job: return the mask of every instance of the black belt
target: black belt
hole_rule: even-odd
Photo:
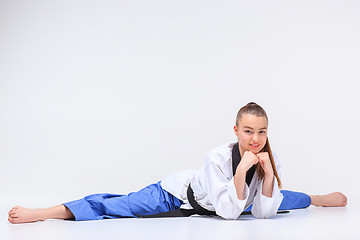
[[[195,200],[193,191],[190,185],[189,186],[187,190],[187,197],[189,202],[192,207],[192,209],[183,209],[179,208],[171,211],[155,214],[138,216],[138,217],[147,218],[151,218],[172,217],[188,217],[195,214],[202,215],[216,215],[216,211],[210,211],[200,206]]]
[[[216,212],[214,211],[210,211],[202,207],[198,204],[194,198],[194,194],[192,189],[191,186],[190,184],[187,190],[187,194],[188,200],[190,204],[193,208],[195,210],[196,214],[203,215],[216,215]]]

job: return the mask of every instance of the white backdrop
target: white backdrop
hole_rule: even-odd
[[[3,201],[30,206],[34,202],[59,203],[99,192],[125,193],[139,189],[177,171],[200,167],[208,151],[221,144],[236,140],[233,127],[237,110],[249,101],[255,101],[264,107],[270,119],[269,139],[282,164],[284,188],[313,194],[341,191],[350,196],[359,196],[357,175],[359,167],[359,135],[360,23],[360,2],[343,0],[333,1],[186,1],[38,1],[0,0],[0,194]]]

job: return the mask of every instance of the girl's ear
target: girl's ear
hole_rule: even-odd
[[[234,125],[234,131],[237,136],[238,134],[238,129],[236,125]]]

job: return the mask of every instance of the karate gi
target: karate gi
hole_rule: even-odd
[[[139,191],[131,193],[127,195],[109,194],[96,194],[90,195],[78,200],[63,204],[74,214],[76,220],[91,220],[107,218],[132,217],[144,216],[167,212],[180,208],[185,209],[191,209],[187,196],[187,190],[190,184],[194,194],[194,198],[201,207],[210,211],[215,211],[217,215],[225,219],[237,219],[245,211],[250,211],[256,218],[268,218],[275,215],[278,210],[285,210],[308,207],[312,201],[308,195],[302,193],[287,191],[279,191],[277,179],[274,176],[274,182],[272,196],[271,198],[262,195],[262,190],[263,180],[259,179],[257,173],[254,174],[249,186],[245,183],[244,200],[239,200],[237,197],[234,181],[232,166],[232,149],[237,142],[232,142],[218,147],[209,152],[201,169],[184,171],[170,175],[158,183],[150,185]],[[274,159],[279,176],[281,176],[281,166],[275,154]]]

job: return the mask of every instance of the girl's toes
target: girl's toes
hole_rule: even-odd
[[[12,217],[11,220],[12,223],[20,223],[21,222],[19,217]]]
[[[15,210],[10,213],[13,217],[17,217],[19,214],[17,213],[19,212]]]
[[[12,213],[8,215],[10,216],[9,217],[15,218],[13,217],[18,217],[18,214],[16,213]]]
[[[9,217],[8,220],[10,223],[15,223],[13,218],[11,217]]]
[[[14,211],[18,209],[18,206],[14,207],[9,211]]]

